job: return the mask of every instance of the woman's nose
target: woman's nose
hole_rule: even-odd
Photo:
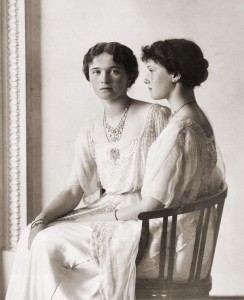
[[[104,83],[110,83],[110,77],[108,73],[104,72],[101,76],[101,82]]]
[[[146,77],[145,76],[144,82],[145,84],[149,84],[149,79]]]

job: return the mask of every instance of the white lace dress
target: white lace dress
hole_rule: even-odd
[[[224,181],[224,166],[220,156],[217,153],[214,135],[207,136],[204,130],[197,122],[186,118],[182,119],[176,117],[171,119],[169,123],[149,149],[142,189],[142,197],[150,196],[161,202],[167,207],[175,207],[193,202],[216,193],[222,189]],[[149,246],[143,259],[137,269],[137,273],[135,277],[135,260],[138,248],[141,224],[137,222],[116,222],[113,227],[103,222],[97,223],[93,230],[94,256],[101,270],[101,289],[104,299],[134,299],[134,285],[136,277],[147,277],[155,278],[158,274],[160,243],[162,224],[162,219],[150,221]],[[173,276],[175,280],[184,281],[189,277],[190,266],[194,245],[194,239],[198,217],[198,213],[188,213],[178,217],[175,262]],[[209,270],[211,259],[210,255],[213,244],[213,229],[216,218],[216,210],[212,209],[210,217],[202,269],[200,277],[205,278]]]
[[[174,117],[170,121],[168,125],[153,144],[149,151],[142,192],[143,197],[150,196],[161,202],[167,207],[175,207],[193,202],[216,193],[222,189],[224,181],[224,166],[221,155],[216,149],[215,139],[213,135],[207,136],[203,128],[196,122],[187,118]],[[187,214],[178,216],[175,264],[173,276],[175,280],[184,280],[188,278],[190,270],[190,266],[193,250],[198,213],[189,213]],[[158,274],[159,255],[160,247],[159,242],[161,234],[161,227],[162,219],[151,221],[150,226],[149,247],[147,251],[146,256],[138,268],[139,277],[156,277]],[[201,274],[201,278],[206,277],[210,264],[210,254],[213,244],[213,228],[216,217],[216,211],[212,209],[210,217],[209,226]]]
[[[86,196],[91,193],[91,182],[95,175],[96,180],[107,192],[95,202],[84,201],[85,208],[79,210],[78,214],[80,218],[71,214],[67,217],[55,222],[50,223],[48,227],[37,235],[29,252],[27,248],[27,243],[29,232],[29,225],[23,233],[17,248],[15,261],[6,299],[11,300],[70,300],[75,299],[79,300],[104,299],[125,300],[134,299],[135,273],[135,260],[137,252],[141,225],[140,221],[116,222],[99,222],[99,216],[97,222],[82,222],[82,214],[98,214],[105,211],[113,211],[117,208],[127,206],[141,200],[141,192],[148,150],[167,123],[169,113],[169,109],[152,104],[149,110],[140,136],[127,140],[103,144],[95,144],[93,140],[93,123],[83,126],[78,136],[76,144],[76,152],[71,174],[68,180],[68,185],[81,185]]]

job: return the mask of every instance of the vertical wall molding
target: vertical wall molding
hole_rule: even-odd
[[[1,239],[1,248],[0,265],[1,269],[0,290],[0,298],[3,299],[6,291],[14,258],[14,254],[20,235],[21,230],[26,226],[27,221],[26,173],[26,146],[27,142],[26,137],[26,81],[25,40],[25,0],[3,0],[0,5],[1,21],[1,52],[0,60],[1,72],[1,122],[1,150],[0,165],[2,166],[1,181],[2,197],[0,197],[1,219],[0,217]]]
[[[24,26],[25,22],[25,2],[21,0],[8,0],[7,3],[7,92],[8,114],[8,200],[7,202],[8,226],[7,244],[5,249],[10,250],[15,250],[19,239],[21,229],[26,223],[26,116],[25,109],[26,105],[25,88],[25,30]]]

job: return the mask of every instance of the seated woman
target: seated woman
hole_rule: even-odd
[[[74,163],[65,188],[36,218],[34,222],[23,232],[17,248],[15,261],[6,298],[8,300],[16,300],[113,299],[134,299],[135,267],[135,260],[140,233],[140,221],[117,222],[116,210],[125,207],[141,202],[141,191],[147,155],[150,146],[155,140],[167,123],[170,112],[168,108],[132,99],[127,95],[127,91],[134,83],[138,75],[138,66],[136,58],[131,50],[126,46],[114,43],[100,43],[89,49],[83,60],[83,70],[86,77],[91,83],[96,94],[101,100],[104,107],[104,115],[99,119],[83,125],[78,135],[76,143]],[[85,196],[90,194],[94,174],[96,183],[106,190],[105,194],[96,201],[90,202],[85,198],[82,209],[70,214]],[[130,264],[126,264],[119,272],[112,265],[118,266],[121,259],[129,258]],[[136,219],[138,211],[137,207],[130,214],[127,209],[126,220]],[[123,250],[122,246],[133,240],[134,247]],[[115,222],[102,222],[102,220],[110,220]],[[125,273],[126,280],[120,280]],[[111,284],[120,281],[117,285]]]
[[[167,99],[172,112],[168,126],[160,135],[150,149],[148,156],[147,164],[142,191],[143,200],[148,202],[157,200],[165,207],[175,207],[191,203],[215,194],[222,189],[224,178],[224,167],[221,157],[217,156],[216,144],[212,127],[207,118],[197,103],[194,92],[194,88],[206,80],[208,76],[208,62],[203,56],[201,49],[192,41],[181,39],[170,39],[172,40],[159,41],[142,48],[142,59],[146,64],[148,71],[145,81],[153,99]],[[176,246],[175,265],[173,277],[179,280],[183,280],[189,277],[190,266],[194,244],[194,236],[196,227],[198,212],[178,216],[177,239]],[[151,223],[150,247],[144,260],[138,268],[139,276],[157,276],[159,258],[159,246],[158,242],[160,233],[158,229],[158,220]],[[213,244],[213,228],[217,211],[212,210],[211,214],[203,263],[201,278],[206,277],[210,266],[210,255]],[[121,216],[120,210],[117,216]]]
[[[206,80],[208,76],[208,62],[203,56],[201,49],[191,41],[179,39],[154,42],[151,46],[142,47],[142,60],[147,64],[148,72],[145,81],[154,100],[167,99],[173,112],[167,126],[149,149],[142,189],[142,201],[124,208],[118,207],[115,211],[115,216],[119,221],[136,220],[140,212],[158,209],[165,207],[175,207],[197,201],[207,196],[215,194],[221,190],[224,182],[223,166],[217,154],[216,145],[213,130],[207,118],[197,103],[194,92],[194,88]],[[94,243],[94,254],[98,263],[103,271],[101,285],[105,295],[114,295],[119,296],[104,299],[132,299],[126,293],[128,284],[135,283],[135,275],[132,271],[134,266],[134,254],[138,249],[138,236],[140,232],[135,223],[129,222],[118,222],[111,227],[107,222],[101,222],[95,232],[96,236]],[[190,262],[194,245],[194,237],[198,215],[196,212],[179,216],[178,220],[176,249],[174,273],[174,279],[183,280],[187,278],[189,274]],[[150,246],[143,260],[137,268],[137,277],[156,277],[158,270],[158,257],[160,249],[159,242],[161,220],[150,221]],[[213,235],[213,228],[215,221],[216,211],[212,210],[210,220],[201,276],[203,279],[208,272]],[[113,213],[104,213],[99,216],[100,220],[108,220],[113,218]],[[116,241],[111,248],[110,245],[112,241]],[[99,239],[103,240],[102,245]]]

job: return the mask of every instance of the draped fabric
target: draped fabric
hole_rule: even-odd
[[[212,135],[208,137],[205,132],[198,123],[192,120],[175,118],[171,120],[168,126],[161,134],[150,150],[147,165],[142,192],[142,196],[150,196],[160,201],[167,207],[173,207],[190,203],[197,198],[206,196],[218,191],[223,178],[220,166],[220,161],[217,165],[217,154],[214,136]]]
[[[221,168],[222,162],[218,160],[214,135],[207,136],[203,128],[196,122],[190,119],[173,118],[150,148],[148,153],[142,192],[143,197],[152,197],[163,203],[167,207],[175,207],[196,201],[220,191],[223,185],[224,175]],[[93,230],[94,256],[101,269],[101,293],[104,299],[134,299],[134,289],[136,277],[134,273],[135,268],[134,264],[137,252],[141,226],[137,222],[129,221],[127,222],[118,222],[112,227],[102,222]],[[185,281],[189,275],[191,258],[194,246],[198,213],[189,213],[178,217],[177,236],[174,271],[173,276],[175,280]],[[160,243],[162,220],[150,220],[149,246],[143,260],[137,268],[137,276],[155,278],[158,274]],[[213,208],[210,215],[209,226],[201,274],[201,279],[207,275],[210,265],[210,255],[213,244],[213,230],[216,218],[216,212]]]
[[[148,150],[167,123],[170,109],[152,104],[149,109],[140,135],[128,140],[101,144],[96,144],[93,138],[94,122],[83,125],[76,140],[74,161],[66,185],[80,185],[86,197],[101,186],[107,191],[103,196],[95,200],[88,197],[84,199],[83,207],[54,222],[50,223],[47,228],[39,233],[34,240],[30,252],[27,248],[29,229],[29,225],[22,234],[18,247],[15,261],[6,299],[11,300],[45,300],[50,299],[54,300],[117,299],[134,299],[135,277],[136,279],[135,259],[137,252],[141,225],[140,221],[116,222],[99,222],[99,213],[110,211],[141,201],[141,190],[145,169]],[[87,216],[97,214],[97,222],[82,221],[82,216]]]
[[[224,179],[224,175],[220,157],[217,152],[214,135],[208,136],[203,128],[196,122],[190,119],[172,118],[166,128],[162,130],[167,125],[168,110],[153,104],[149,109],[144,128],[139,136],[132,139],[103,144],[96,144],[93,139],[93,123],[83,126],[77,138],[74,162],[67,184],[72,185],[81,185],[87,196],[93,191],[90,182],[94,181],[95,185],[104,187],[106,193],[96,201],[85,200],[83,207],[52,223],[35,238],[30,253],[27,249],[27,243],[29,227],[23,232],[16,255],[16,260],[8,291],[7,300],[38,300],[45,299],[59,300],[82,299],[130,300],[134,299],[136,277],[157,277],[160,246],[159,239],[160,235],[161,219],[150,222],[149,246],[144,259],[136,269],[135,264],[141,228],[141,221],[131,221],[105,222],[99,220],[99,213],[110,211],[136,203],[143,197],[153,197],[168,207],[174,207],[197,201],[203,197],[214,194],[221,189]],[[177,237],[174,272],[174,279],[184,280],[189,272],[190,261],[194,244],[197,214],[191,213],[178,217]],[[206,247],[201,278],[206,275],[209,267],[209,255],[212,245],[215,210],[211,211]],[[84,215],[88,221],[90,215],[97,215],[97,222],[81,221]]]
[[[167,127],[160,135],[149,150],[147,163],[142,191],[142,197],[150,196],[156,199],[165,205],[165,207],[175,207],[193,202],[214,194],[220,191],[223,185],[224,177],[224,171],[223,162],[220,155],[217,155],[215,139],[213,135],[208,136],[202,127],[196,121],[186,118],[178,118],[176,117],[171,119]],[[176,250],[174,274],[174,279],[185,280],[189,274],[190,263],[194,245],[194,239],[196,228],[198,213],[190,213],[178,216]],[[160,228],[163,220],[153,220],[150,224],[150,232],[149,247],[146,256],[138,269],[141,277],[144,274],[154,277],[158,275],[158,269],[160,245],[159,242],[161,234]],[[201,277],[204,278],[209,270],[210,258],[209,254],[212,248],[213,234],[213,229],[216,217],[216,211],[213,209],[210,216],[209,226]]]

